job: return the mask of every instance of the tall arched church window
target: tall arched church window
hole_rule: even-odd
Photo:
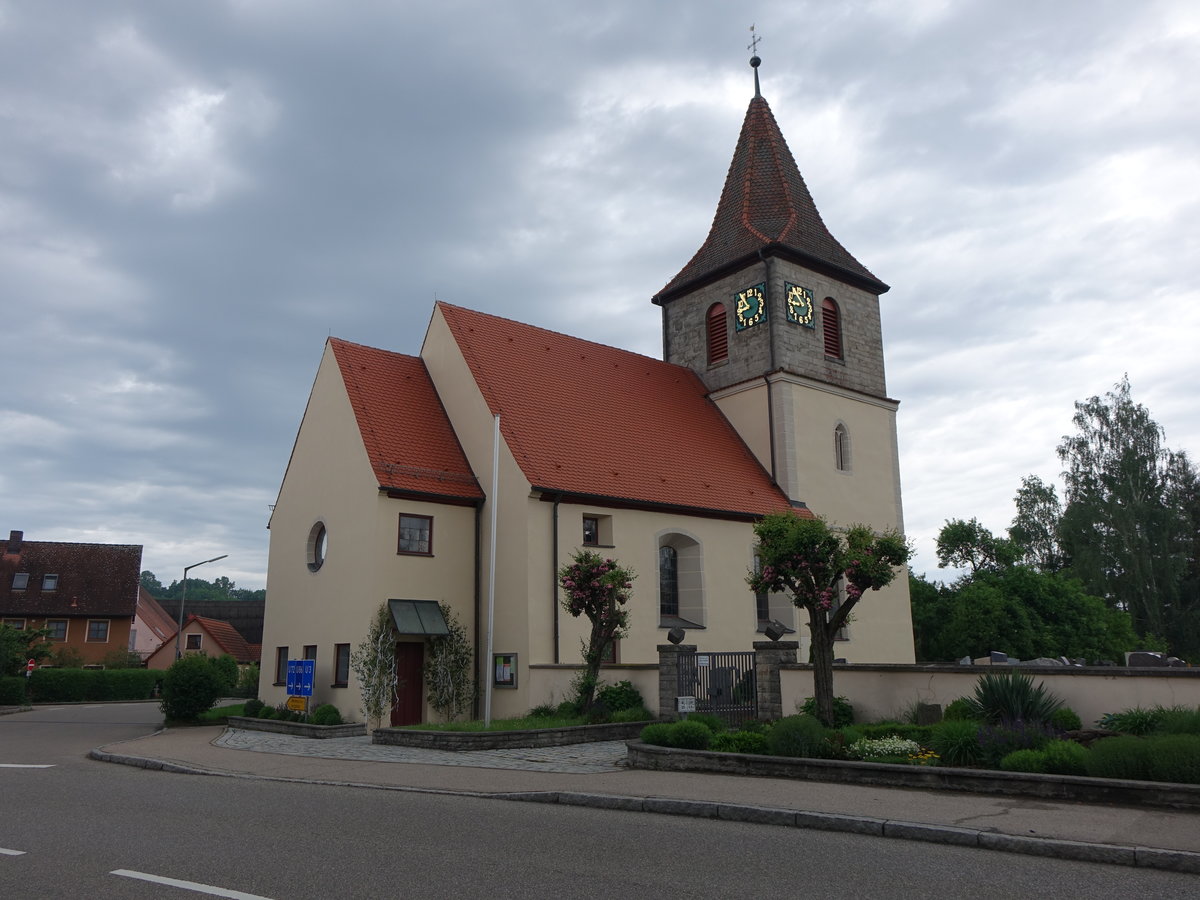
[[[834,433],[834,451],[836,467],[839,471],[849,471],[851,467],[850,450],[850,443],[848,431],[844,425],[839,423],[836,427]]]
[[[839,308],[833,298],[827,298],[823,301],[822,310],[822,319],[825,356],[840,359],[843,355],[843,346]]]
[[[728,339],[726,310],[723,304],[718,302],[713,304],[708,310],[706,322],[707,332],[708,364],[714,364],[726,360],[728,356]]]
[[[659,579],[660,617],[675,617],[679,615],[678,569],[678,554],[674,547],[665,545],[659,547]]]

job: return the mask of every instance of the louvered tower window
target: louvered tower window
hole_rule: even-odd
[[[823,301],[822,310],[822,319],[825,355],[840,360],[843,356],[840,314],[837,304],[832,298],[827,298]]]
[[[725,361],[728,357],[728,337],[726,311],[723,303],[714,303],[709,309],[707,315],[707,335],[708,361],[709,365]]]

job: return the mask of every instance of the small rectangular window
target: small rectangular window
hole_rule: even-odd
[[[45,591],[52,591],[57,589],[59,577],[57,574],[46,574],[43,579],[42,589]]]
[[[275,685],[284,685],[287,681],[287,668],[289,649],[287,646],[277,647],[275,663]]]
[[[28,587],[29,579],[29,573],[15,573],[13,578],[12,589],[15,590],[23,590]]]
[[[202,649],[202,634],[188,634],[185,636],[186,640],[185,650],[195,650],[197,651]]]
[[[399,529],[398,554],[432,555],[432,517],[427,516],[399,514]]]
[[[599,545],[599,522],[597,517],[587,516],[583,516],[583,539],[582,543],[585,545]]]
[[[109,628],[110,624],[108,620],[89,620],[86,639],[87,642],[97,642],[104,643],[108,641],[109,637]]]
[[[317,645],[305,645],[302,659],[315,661],[317,658]]]
[[[350,667],[351,644],[335,644],[335,659],[334,686],[339,687],[345,687],[348,683]]]
[[[47,619],[46,626],[49,632],[48,639],[52,641],[61,642],[67,640],[68,626],[68,620],[64,619]]]
[[[26,619],[4,619],[2,624],[17,631],[24,631],[26,626]]]
[[[606,646],[601,656],[601,664],[616,665],[619,660],[619,639],[615,639]]]

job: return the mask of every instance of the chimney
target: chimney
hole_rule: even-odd
[[[20,553],[23,540],[23,531],[17,530],[11,530],[6,550],[6,553],[15,555]]]

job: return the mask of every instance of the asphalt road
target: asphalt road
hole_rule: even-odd
[[[1178,898],[1200,896],[1200,876],[1055,860],[931,844],[719,821],[439,795],[172,774],[100,763],[85,756],[92,747],[151,732],[160,718],[153,704],[122,704],[53,708],[0,717],[0,898],[187,898],[203,887],[216,896],[288,898],[427,897],[854,897],[1089,898],[1115,896]],[[189,882],[188,888],[147,878]]]

